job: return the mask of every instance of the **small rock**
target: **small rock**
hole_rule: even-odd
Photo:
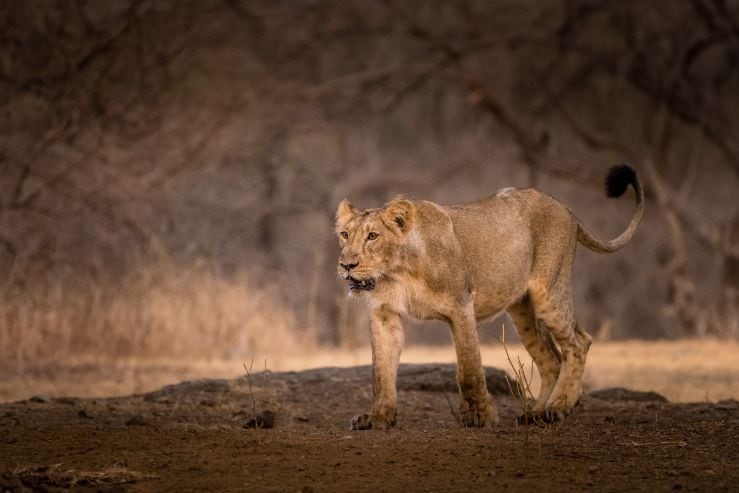
[[[82,409],[78,411],[78,417],[86,419],[93,419],[93,416],[86,411],[85,409]]]
[[[297,417],[296,415],[296,420],[302,422],[309,422],[310,418],[308,416],[302,415],[298,415]]]
[[[131,417],[127,420],[123,423],[127,426],[146,426],[150,423],[140,414],[138,414]]]
[[[41,403],[50,403],[51,399],[47,396],[43,395],[36,395],[29,398],[30,402]]]
[[[244,425],[244,428],[273,428],[274,426],[275,414],[270,410],[265,410],[260,412],[254,417],[247,419]]]

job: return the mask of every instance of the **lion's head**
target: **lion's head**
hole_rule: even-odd
[[[344,199],[339,206],[336,215],[336,230],[341,250],[338,265],[338,276],[346,280],[351,292],[372,291],[383,278],[393,272],[402,260],[404,241],[406,236],[413,226],[416,208],[411,201],[398,197],[393,199],[382,208],[359,211]]]

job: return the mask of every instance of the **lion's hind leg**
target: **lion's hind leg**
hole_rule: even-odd
[[[558,278],[559,282],[549,286],[533,283],[530,292],[536,318],[540,319],[547,327],[556,341],[562,353],[562,361],[558,378],[545,405],[545,415],[548,421],[555,421],[563,419],[565,415],[569,414],[579,401],[582,390],[581,383],[586,361],[587,354],[592,338],[580,328],[575,318],[570,281],[563,276]]]
[[[533,408],[534,416],[521,416],[520,419],[531,419],[543,412],[557,381],[560,371],[560,362],[561,356],[558,349],[547,344],[547,340],[543,336],[538,329],[534,310],[528,294],[520,300],[509,307],[507,311],[517,330],[519,337],[536,365],[541,379],[541,385],[539,395]]]

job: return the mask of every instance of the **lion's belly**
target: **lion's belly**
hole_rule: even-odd
[[[491,239],[491,248],[483,252],[479,251],[466,255],[468,273],[474,292],[474,303],[477,320],[487,319],[497,315],[523,296],[526,290],[533,263],[533,256],[530,239],[526,237],[517,238],[499,238]]]
[[[473,276],[475,316],[479,320],[488,319],[498,315],[513,303],[521,298],[526,292],[531,263],[518,266],[508,266],[498,269],[490,269],[483,273]]]
[[[475,301],[475,316],[478,321],[495,318],[508,308],[512,304],[521,298],[524,294],[526,290],[526,284],[522,288],[518,288],[505,293],[494,293],[489,295],[485,294],[476,296]]]

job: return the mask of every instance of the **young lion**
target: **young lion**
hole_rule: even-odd
[[[631,184],[636,194],[636,208],[628,228],[613,241],[596,240],[567,207],[535,189],[504,189],[490,197],[463,205],[443,206],[427,201],[412,201],[398,196],[379,209],[356,210],[346,199],[340,203],[336,216],[336,227],[341,249],[338,268],[339,276],[347,281],[350,292],[367,300],[371,313],[374,401],[369,412],[351,419],[351,430],[391,427],[396,423],[396,377],[403,337],[401,313],[419,318],[443,320],[450,324],[456,350],[461,420],[465,426],[484,427],[498,422],[497,411],[487,391],[478,342],[477,321],[494,317],[506,309],[541,376],[541,390],[533,411],[539,418],[549,421],[562,419],[576,406],[581,394],[581,381],[591,337],[579,327],[574,314],[571,283],[573,259],[577,242],[595,252],[610,253],[622,248],[634,235],[644,211],[644,193],[637,174],[629,165],[613,166],[606,178],[606,196],[619,198]]]

